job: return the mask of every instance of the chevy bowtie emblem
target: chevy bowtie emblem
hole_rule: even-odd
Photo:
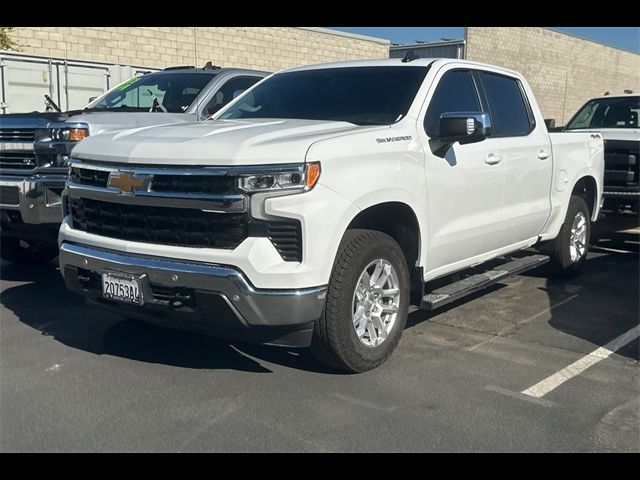
[[[136,174],[132,172],[122,171],[110,173],[108,180],[108,187],[117,188],[123,193],[132,193],[137,190],[145,190],[148,188],[151,178],[150,176]]]

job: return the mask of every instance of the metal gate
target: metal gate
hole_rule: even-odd
[[[95,62],[43,57],[18,53],[0,52],[0,113],[21,113],[45,110],[44,95],[49,95],[63,111],[82,108],[88,103],[90,98],[95,97],[117,84],[143,72],[158,70],[141,66],[119,65]]]

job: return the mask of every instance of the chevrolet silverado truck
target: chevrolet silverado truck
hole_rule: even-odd
[[[566,131],[598,131],[604,139],[605,157],[604,190],[603,195],[604,202],[603,209],[615,213],[626,210],[638,214],[640,199],[640,95],[629,92],[622,95],[606,95],[591,99],[584,104],[567,124]]]
[[[391,59],[315,65],[280,71],[254,86],[206,122],[141,128],[88,138],[74,149],[64,198],[66,214],[59,233],[60,269],[68,288],[95,304],[129,318],[241,340],[293,347],[308,347],[324,363],[352,373],[376,368],[389,357],[399,342],[411,304],[427,309],[437,308],[503,279],[550,261],[551,271],[563,276],[576,275],[587,257],[591,222],[598,217],[603,175],[603,141],[598,133],[548,133],[530,87],[520,74],[503,68],[454,59]]]
[[[134,127],[176,123],[186,123],[206,119],[243,91],[265,77],[268,72],[230,68],[215,67],[209,64],[202,69],[191,67],[173,67],[129,79],[95,99],[82,110],[59,112],[0,115],[0,124],[0,258],[17,263],[46,263],[59,254],[56,239],[62,217],[61,193],[64,187],[68,170],[67,162],[72,150],[77,143],[90,135]]]

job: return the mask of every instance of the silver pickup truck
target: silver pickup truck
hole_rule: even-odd
[[[191,122],[207,118],[245,90],[267,76],[269,72],[231,68],[220,68],[208,64],[204,68],[186,67],[172,67],[132,78],[116,86],[80,110],[65,112],[10,114],[0,116],[0,258],[17,263],[37,263],[48,262],[58,254],[56,237],[62,218],[61,193],[65,185],[68,171],[67,161],[75,145],[86,137],[117,130],[156,125]]]

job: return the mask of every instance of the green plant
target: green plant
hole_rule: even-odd
[[[10,33],[15,27],[0,27],[0,49],[9,50],[19,50],[19,45],[10,37]]]

